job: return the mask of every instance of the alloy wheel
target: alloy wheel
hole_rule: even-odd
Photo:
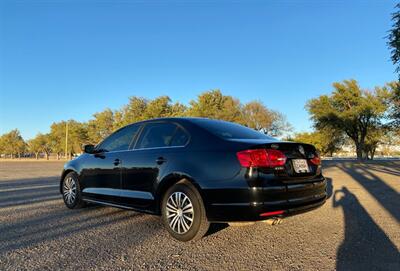
[[[76,181],[71,177],[69,177],[65,179],[63,186],[63,195],[65,200],[68,205],[72,205],[74,203],[76,196],[77,189],[76,185]]]
[[[179,234],[184,234],[188,232],[191,227],[193,223],[194,215],[194,211],[192,203],[189,198],[182,192],[175,192],[170,195],[167,201],[166,207],[166,211],[169,227],[175,232]]]

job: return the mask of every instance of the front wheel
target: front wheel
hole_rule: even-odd
[[[199,240],[205,235],[209,228],[209,223],[206,216],[206,213],[202,199],[196,188],[187,180],[182,180],[168,189],[164,196],[162,203],[162,220],[168,231],[174,238],[180,241],[184,241]]]
[[[73,209],[80,208],[84,206],[84,203],[82,199],[80,187],[77,174],[73,172],[69,172],[65,177],[62,183],[62,191],[63,199],[65,204],[68,208]]]

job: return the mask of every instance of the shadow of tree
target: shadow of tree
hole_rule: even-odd
[[[351,164],[345,163],[347,164],[339,164],[338,167],[344,171],[367,190],[387,211],[400,223],[400,209],[398,204],[400,201],[400,194],[376,175],[369,170],[367,170],[365,166],[358,166],[356,167]],[[363,173],[358,172],[357,169],[360,169]]]
[[[35,178],[28,180],[9,180],[1,184],[0,189],[0,214],[5,217],[16,212],[16,207],[25,206],[23,210],[18,207],[18,214],[24,219],[0,222],[0,254],[4,253],[11,250],[20,249],[43,242],[54,240],[58,238],[69,236],[76,233],[103,227],[115,223],[121,222],[134,217],[142,216],[142,214],[134,212],[119,209],[107,208],[97,205],[90,205],[86,208],[77,210],[70,210],[63,206],[62,199],[58,189],[58,185],[48,186],[58,180],[52,177],[49,178]],[[37,213],[35,208],[42,208]],[[30,205],[37,202],[39,206]],[[40,190],[34,188],[40,186]]]
[[[392,167],[390,168],[386,166],[383,166],[379,164],[367,164],[362,167],[375,171],[392,175],[399,176],[400,176],[400,164],[397,165],[397,167]]]
[[[11,250],[24,248],[29,246],[33,246],[39,243],[53,240],[62,237],[66,237],[78,232],[82,232],[89,229],[94,229],[129,219],[136,216],[140,216],[142,214],[122,210],[118,210],[111,212],[97,212],[93,215],[90,210],[82,209],[86,211],[86,213],[65,209],[56,213],[45,214],[33,219],[28,219],[21,221],[15,222],[5,227],[0,227],[2,234],[0,237],[0,253],[1,253]]]
[[[384,232],[373,220],[360,203],[356,196],[345,187],[340,190],[336,190],[333,196],[333,208],[341,207],[343,209],[345,226],[345,235],[343,243],[338,247],[337,256],[336,270],[400,270],[400,255],[398,250]],[[383,262],[386,266],[381,266]]]
[[[47,185],[51,184],[52,185],[58,185],[59,183],[60,176],[52,176],[48,177],[35,178],[27,179],[14,179],[2,181],[0,179],[0,192],[2,189],[13,188],[24,188],[30,186],[34,186]]]

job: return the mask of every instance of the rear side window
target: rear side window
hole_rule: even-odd
[[[172,140],[170,146],[185,146],[187,143],[189,139],[189,136],[182,128],[178,127],[177,128],[174,135]]]
[[[126,127],[119,130],[112,134],[96,147],[96,149],[101,150],[99,149],[106,151],[117,151],[128,150],[131,143],[134,138],[139,130],[140,126],[141,125],[131,125]]]
[[[146,148],[150,148],[165,147],[170,146],[172,140],[174,135],[177,128],[176,124],[168,123],[150,123],[145,126],[142,132],[138,142],[137,141],[136,149]]]
[[[227,139],[263,139],[274,140],[274,138],[268,136],[262,133],[244,126],[237,124],[225,121],[218,120],[204,119],[194,119],[193,122],[199,126],[205,129],[215,135],[222,138]]]

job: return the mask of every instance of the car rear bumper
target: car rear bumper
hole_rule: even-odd
[[[278,186],[270,187],[249,187],[241,189],[233,189],[229,196],[220,191],[219,196],[222,200],[218,200],[214,197],[209,197],[206,204],[207,218],[212,222],[256,221],[263,220],[273,217],[284,217],[306,212],[313,210],[323,205],[327,198],[326,181],[322,176],[320,179],[311,182],[291,184],[286,184],[284,189]],[[236,202],[227,202],[229,198],[234,198]]]

